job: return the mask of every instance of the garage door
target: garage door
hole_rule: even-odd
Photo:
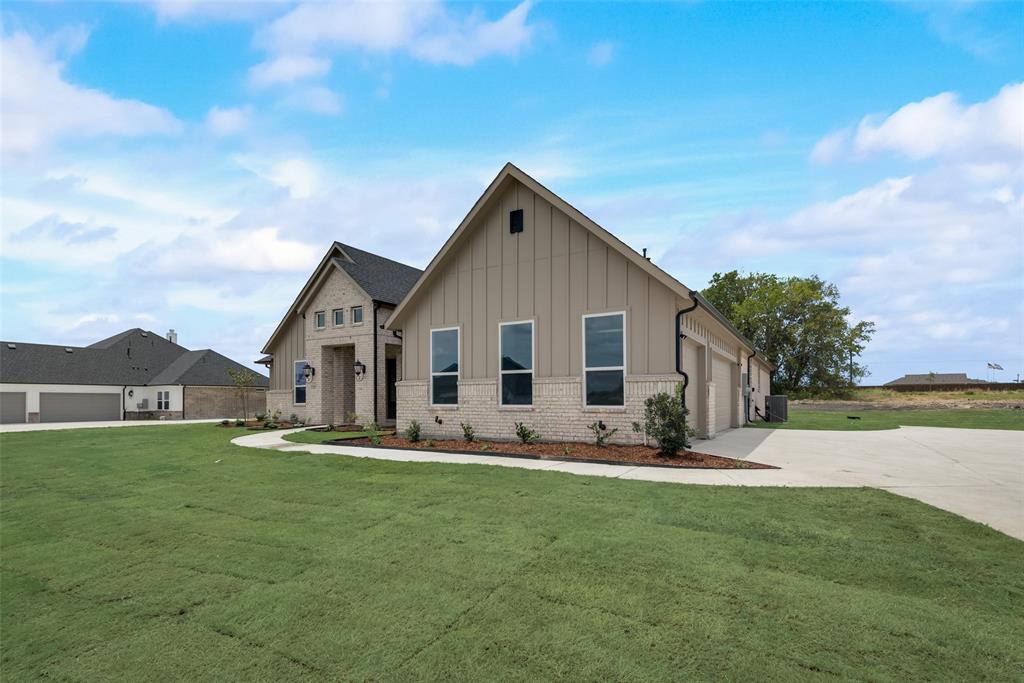
[[[732,375],[734,364],[715,355],[713,359],[713,381],[715,385],[715,430],[720,431],[730,428],[733,424],[736,405]]]
[[[120,400],[120,393],[40,393],[40,422],[107,421],[121,419]]]
[[[26,396],[25,392],[0,392],[0,424],[23,423],[26,421]]]

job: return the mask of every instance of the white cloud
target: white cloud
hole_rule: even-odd
[[[157,16],[158,20],[165,23],[202,20],[217,21],[249,21],[277,11],[280,6],[284,4],[284,0],[260,0],[256,1],[236,0],[149,0]]]
[[[213,135],[220,136],[235,135],[245,130],[249,125],[252,112],[250,107],[234,108],[222,108],[214,106],[207,113],[205,124],[207,128]]]
[[[487,20],[479,8],[461,16],[453,16],[441,2],[429,1],[408,3],[347,1],[331,3],[304,3],[273,22],[257,36],[257,43],[274,55],[307,55],[316,50],[357,49],[381,53],[403,51],[426,62],[466,66],[492,55],[514,56],[531,43],[534,27],[527,22],[532,0],[525,0],[497,20]]]
[[[332,66],[329,59],[312,57],[303,55],[284,55],[273,58],[249,68],[249,83],[257,88],[266,88],[274,85],[290,83],[295,81],[321,77],[327,74]]]
[[[811,155],[813,161],[830,162],[845,158],[866,158],[885,153],[893,153],[917,160],[935,158],[963,160],[1020,159],[1024,151],[1024,83],[1007,84],[992,99],[967,106],[962,104],[956,94],[947,92],[905,105],[889,116],[868,116],[863,118],[854,131],[843,129],[830,134],[817,143]]]
[[[601,67],[608,65],[614,58],[616,51],[616,45],[610,41],[600,41],[592,45],[588,53],[588,61],[592,66]]]
[[[234,159],[241,167],[246,169],[258,176],[287,191],[290,197],[297,199],[305,199],[310,197],[321,188],[320,171],[311,161],[296,157],[275,161],[265,159],[252,156],[238,156]]]
[[[310,86],[292,90],[283,99],[283,104],[293,109],[305,111],[326,116],[333,116],[341,114],[344,108],[341,97],[329,89],[323,86]]]
[[[80,49],[86,40],[83,32],[79,30],[57,35],[57,40],[38,42],[23,32],[0,37],[0,57],[3,86],[0,90],[0,112],[3,118],[2,138],[0,145],[6,154],[27,154],[64,137],[174,135],[182,129],[181,123],[166,110],[135,100],[114,98],[98,90],[86,88],[67,82],[63,76],[64,64],[55,52],[60,45],[68,49]]]

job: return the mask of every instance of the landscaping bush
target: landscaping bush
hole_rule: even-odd
[[[525,444],[529,444],[538,440],[540,436],[537,432],[531,429],[521,422],[515,422],[515,432],[517,437]]]
[[[599,421],[590,424],[588,427],[594,434],[595,440],[595,444],[599,447],[606,447],[610,438],[618,431],[618,427],[609,431],[603,422]]]
[[[421,435],[421,427],[417,420],[412,420],[405,431],[407,439],[411,442],[419,442]]]
[[[672,455],[690,446],[690,439],[694,434],[694,430],[687,423],[688,410],[684,407],[682,399],[682,384],[679,383],[675,396],[662,392],[645,399],[644,422],[633,422],[633,428],[636,433],[644,432],[657,441],[662,452],[668,455]]]
[[[265,420],[267,416],[266,412],[255,413],[255,418],[256,420],[261,422]]]
[[[475,432],[473,428],[470,424],[466,423],[460,423],[463,433],[465,442],[471,442],[475,441]]]
[[[240,419],[236,419],[235,424],[236,427],[243,427],[246,425],[245,424],[244,420]]]
[[[228,419],[224,419],[219,423],[223,426],[228,426],[229,422],[229,420]]]

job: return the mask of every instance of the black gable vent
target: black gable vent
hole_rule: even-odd
[[[518,209],[510,212],[510,233],[513,234],[523,232],[524,218],[524,213],[523,209]]]

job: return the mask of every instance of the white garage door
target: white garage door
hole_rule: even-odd
[[[120,394],[116,393],[40,393],[40,422],[108,421],[121,419]]]
[[[25,392],[0,392],[0,424],[23,423],[26,421],[26,396]]]
[[[733,425],[736,408],[733,377],[733,370],[734,364],[715,355],[713,359],[712,371],[715,388],[715,431],[722,431],[729,428]]]

